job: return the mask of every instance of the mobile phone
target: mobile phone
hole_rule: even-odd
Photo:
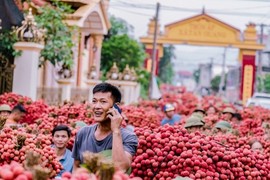
[[[114,104],[113,107],[118,110],[118,111],[121,115],[122,111],[118,105]]]

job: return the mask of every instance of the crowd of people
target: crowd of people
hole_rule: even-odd
[[[85,152],[100,153],[107,156],[107,158],[111,159],[116,169],[125,172],[129,173],[132,161],[132,157],[136,154],[138,143],[138,139],[134,131],[134,127],[128,123],[128,119],[118,106],[121,101],[121,92],[117,87],[107,83],[100,83],[94,87],[92,105],[93,117],[96,123],[88,126],[83,122],[77,122],[76,125],[81,128],[77,133],[72,151],[66,148],[71,136],[71,131],[69,127],[65,125],[57,125],[52,131],[52,146],[55,150],[58,161],[62,164],[63,170],[55,178],[61,178],[61,175],[65,172],[71,172],[76,170],[83,162],[83,155]],[[5,118],[5,122],[2,128],[9,127],[21,127],[20,121],[27,113],[23,105],[19,104],[12,109],[7,105],[5,104],[0,106],[0,116]]]
[[[52,146],[55,150],[57,156],[57,160],[62,164],[63,169],[57,176],[59,179],[65,171],[71,172],[76,170],[83,162],[83,154],[88,151],[95,153],[100,153],[111,159],[117,169],[129,173],[133,157],[136,153],[138,145],[138,139],[134,131],[134,127],[130,124],[127,116],[122,112],[118,106],[121,101],[121,93],[117,87],[107,83],[100,83],[94,87],[93,91],[92,110],[95,124],[91,125],[88,125],[82,121],[76,122],[76,126],[80,128],[76,136],[73,148],[72,150],[66,149],[71,136],[71,131],[69,127],[65,125],[57,125],[52,131]],[[237,113],[236,110],[231,107],[224,108],[222,111],[219,111],[213,106],[208,107],[208,109],[204,109],[198,106],[189,116],[184,119],[182,115],[176,112],[176,108],[174,104],[167,104],[163,107],[164,117],[161,121],[161,126],[168,125],[183,124],[184,129],[185,127],[189,133],[198,131],[202,133],[206,130],[204,117],[211,115],[219,115],[219,120],[215,123],[211,132],[217,134],[223,134],[232,133],[234,125],[235,126],[241,125],[241,114]],[[5,104],[0,106],[0,117],[5,117],[6,121],[2,128],[9,127],[21,127],[20,121],[27,113],[23,105],[19,104],[12,108]],[[255,139],[248,145],[255,151],[263,152],[263,147],[259,140]]]
[[[210,130],[210,133],[211,133],[219,135],[231,133],[233,132],[233,126],[240,126],[242,121],[242,118],[240,113],[236,112],[236,110],[231,107],[227,107],[222,110],[223,111],[218,112],[214,106],[210,106],[207,110],[202,109],[204,108],[199,107],[194,110],[192,114],[188,117],[187,118],[184,123],[184,128],[188,130],[190,133],[198,131],[202,133],[206,132],[205,131],[209,134],[209,130],[206,130],[204,118],[208,115],[219,115],[219,120],[215,123],[214,127]],[[165,116],[161,122],[162,127],[166,124],[173,125],[182,123],[181,122],[181,115],[175,112],[176,109],[173,104],[166,104],[164,107],[164,116]],[[256,151],[263,152],[263,148],[262,144],[259,140],[255,139],[249,143],[249,144],[252,150]]]

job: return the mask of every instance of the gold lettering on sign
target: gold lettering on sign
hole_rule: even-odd
[[[184,36],[202,37],[217,38],[226,38],[226,33],[222,32],[207,32],[192,30],[186,30],[183,29],[179,30],[179,35]]]
[[[251,65],[245,65],[244,70],[243,88],[243,92],[242,96],[244,104],[247,100],[247,99],[251,97],[252,93],[253,77],[254,79],[253,74],[253,66]]]
[[[203,19],[199,19],[199,20],[192,22],[183,26],[179,27],[177,32],[179,37],[186,39],[203,40],[201,41],[214,40],[226,41],[230,38],[231,40],[232,35],[230,31],[227,29],[221,26],[220,25],[210,21],[211,20]]]

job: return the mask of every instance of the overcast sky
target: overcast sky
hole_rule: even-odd
[[[159,22],[161,25],[161,32],[163,29],[164,25],[185,19],[201,13],[203,8],[207,14],[224,22],[242,31],[243,31],[249,22],[253,22],[257,24],[263,23],[266,24],[270,24],[270,0],[159,0],[160,4],[161,4],[159,16]],[[156,0],[111,0],[110,3],[109,13],[125,20],[134,27],[134,35],[136,39],[147,34],[147,25],[149,21],[155,14],[155,6],[158,1]],[[176,58],[174,61],[176,70],[192,70],[196,69],[199,63],[210,62],[210,58],[214,58],[214,63],[221,64],[224,51],[224,48],[202,47],[194,46],[176,45]],[[238,50],[236,49],[227,49],[226,58],[226,64],[237,65],[238,61],[237,62]],[[218,64],[215,69],[218,73],[220,70]],[[264,32],[269,32],[266,28]]]

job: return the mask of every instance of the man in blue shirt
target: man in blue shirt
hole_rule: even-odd
[[[171,104],[167,104],[164,106],[164,110],[166,117],[163,118],[161,122],[161,124],[162,126],[166,124],[173,125],[179,123],[181,119],[181,116],[179,114],[175,113],[175,107]]]
[[[138,139],[135,133],[121,126],[124,119],[116,105],[121,102],[121,93],[117,86],[107,83],[101,83],[94,86],[93,93],[92,106],[93,117],[96,123],[92,125],[81,128],[78,132],[76,136],[73,148],[72,155],[74,159],[74,163],[73,170],[74,172],[83,162],[83,154],[88,151],[94,153],[100,153],[113,161],[115,167],[119,170],[123,171],[127,171],[131,168],[132,158],[136,153],[138,143]]]
[[[71,132],[70,128],[65,125],[58,125],[53,129],[52,134],[53,137],[52,140],[54,144],[53,146],[55,149],[58,161],[62,164],[63,168],[59,174],[55,177],[61,177],[61,175],[65,172],[72,172],[74,160],[72,157],[72,154],[70,150],[66,148],[67,145],[70,139],[71,133]]]

